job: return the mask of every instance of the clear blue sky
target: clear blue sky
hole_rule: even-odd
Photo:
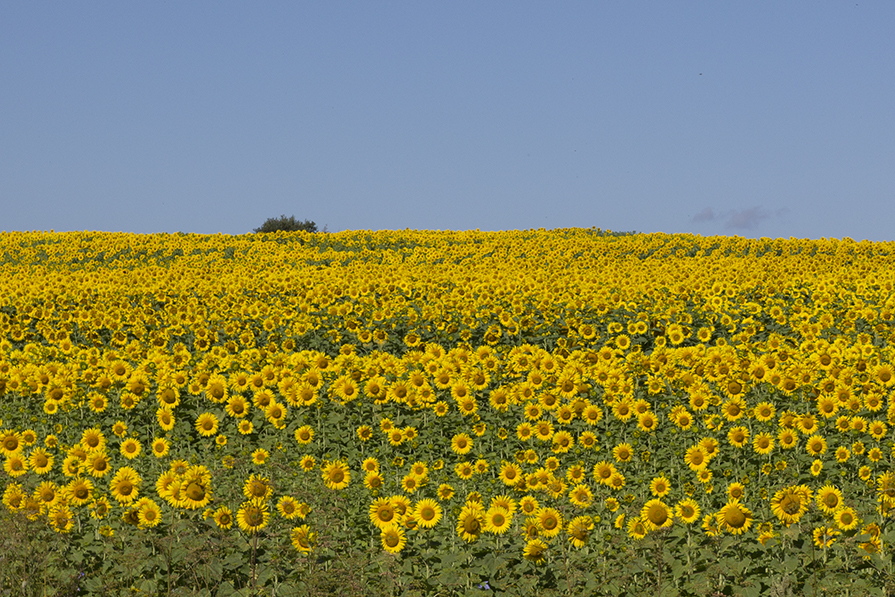
[[[0,4],[0,230],[94,230],[242,234],[281,214],[311,219],[330,229],[508,229],[574,227],[772,237],[895,240],[895,2],[695,2],[490,2],[486,1],[398,2],[27,2]]]

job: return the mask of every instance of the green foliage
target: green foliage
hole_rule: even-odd
[[[293,216],[286,217],[284,214],[277,218],[268,218],[261,227],[253,229],[255,233],[269,233],[283,231],[291,232],[302,231],[313,233],[317,232],[317,226],[315,222],[307,219],[303,221],[298,220]]]

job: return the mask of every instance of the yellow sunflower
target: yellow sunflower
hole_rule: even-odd
[[[414,511],[418,525],[423,528],[432,528],[442,519],[442,508],[438,502],[430,498],[426,498],[418,501]]]
[[[351,478],[350,470],[345,462],[341,461],[333,461],[325,464],[322,468],[322,476],[325,483],[331,490],[341,490],[345,488],[349,485]]]
[[[671,526],[673,522],[672,512],[666,504],[660,500],[653,499],[646,502],[642,508],[640,514],[640,519],[646,527],[648,531],[652,531]]]
[[[252,499],[242,504],[237,512],[237,522],[240,529],[247,533],[256,533],[262,529],[267,525],[269,518],[269,508],[265,500],[259,499]]]
[[[293,528],[290,535],[292,544],[295,549],[301,553],[309,553],[313,550],[313,545],[316,539],[316,534],[310,530],[309,525],[303,525]]]
[[[701,512],[699,505],[693,499],[686,499],[677,503],[675,507],[675,514],[680,520],[686,524],[691,524],[699,519]]]
[[[113,498],[120,503],[124,505],[128,505],[134,502],[138,498],[140,486],[142,480],[137,471],[130,467],[125,466],[117,470],[110,483],[110,490]]]
[[[508,530],[512,520],[512,515],[502,507],[492,506],[485,512],[484,519],[484,531],[494,534],[503,534]]]
[[[753,516],[751,511],[737,500],[729,500],[715,516],[717,525],[721,530],[725,530],[733,534],[741,534],[747,531],[751,526]]]
[[[834,514],[843,504],[842,492],[837,488],[828,484],[822,487],[817,491],[816,501],[819,508],[826,514]]]

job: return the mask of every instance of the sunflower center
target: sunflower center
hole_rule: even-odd
[[[727,510],[724,516],[724,519],[727,525],[733,528],[739,528],[743,526],[747,520],[744,512],[738,508],[734,507]]]
[[[647,516],[650,522],[657,526],[661,526],[667,521],[668,513],[666,509],[662,505],[655,504],[648,509]]]
[[[188,497],[192,500],[196,501],[200,501],[204,499],[206,493],[205,489],[202,485],[197,482],[193,481],[187,486],[186,493]]]
[[[245,515],[245,519],[248,526],[255,527],[261,525],[263,521],[263,514],[257,507],[252,507],[247,510]]]
[[[801,503],[799,499],[794,496],[790,495],[786,495],[780,502],[780,507],[783,512],[789,515],[795,515],[800,511],[801,507]]]

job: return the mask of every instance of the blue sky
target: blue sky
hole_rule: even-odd
[[[576,227],[712,235],[893,240],[895,217],[895,2],[358,2],[34,2],[0,4],[0,230],[100,230],[244,234],[280,213],[310,219],[329,229],[510,229]]]

